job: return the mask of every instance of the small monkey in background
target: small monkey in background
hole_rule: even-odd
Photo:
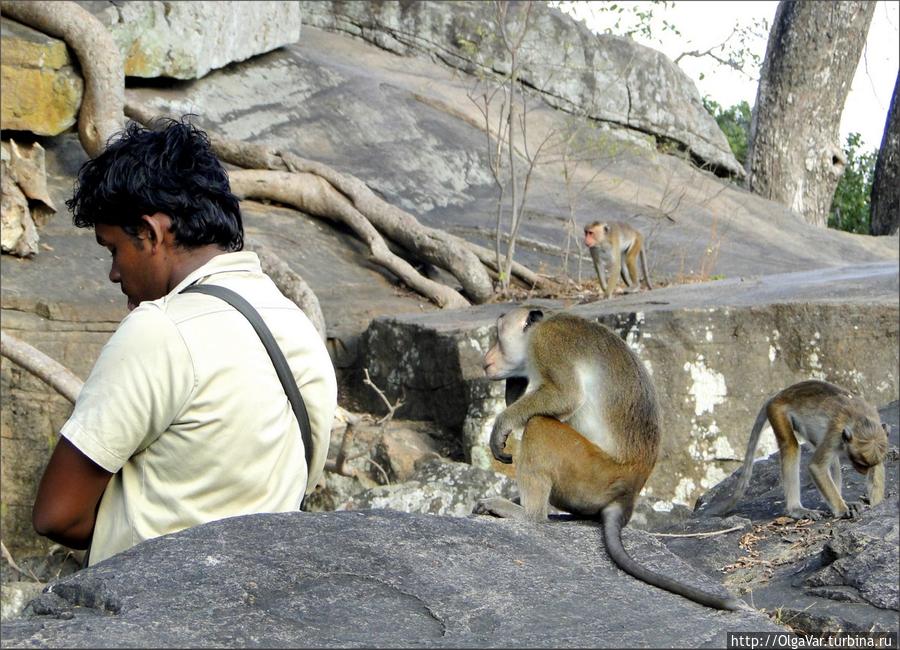
[[[609,299],[617,288],[620,274],[626,286],[626,291],[637,291],[640,287],[640,280],[636,264],[637,258],[640,257],[641,267],[648,289],[652,290],[643,243],[643,236],[638,230],[623,222],[606,222],[594,221],[584,227],[584,243],[588,247],[597,275],[601,290]],[[608,285],[605,277],[601,261],[610,265],[610,272]],[[624,255],[625,261],[623,265],[622,259]]]
[[[655,389],[642,363],[619,336],[604,326],[570,314],[560,313],[547,318],[539,308],[518,307],[497,319],[498,340],[484,356],[485,375],[494,380],[527,376],[529,389],[496,418],[490,438],[491,453],[503,464],[513,460],[503,449],[512,430],[525,427],[515,464],[521,506],[503,498],[483,499],[476,509],[503,517],[547,521],[549,504],[576,515],[602,521],[606,547],[615,565],[635,578],[711,607],[730,610],[749,609],[740,599],[710,594],[648,570],[629,556],[622,545],[621,531],[631,518],[636,499],[656,463],[660,438],[660,417]]]
[[[804,518],[817,519],[822,515],[821,511],[803,508],[800,493],[800,443],[807,442],[816,449],[809,465],[809,471],[818,489],[828,504],[834,517],[849,518],[856,514],[857,505],[848,506],[841,494],[842,486],[840,452],[844,451],[854,469],[867,476],[867,495],[870,506],[875,506],[883,500],[885,479],[884,460],[888,446],[886,425],[882,424],[877,409],[850,391],[824,381],[811,380],[797,383],[777,393],[764,403],[754,423],[737,487],[727,503],[709,508],[709,514],[723,515],[731,511],[744,496],[751,478],[756,447],[767,419],[772,428],[779,448],[782,484],[785,495],[787,515],[796,519]]]

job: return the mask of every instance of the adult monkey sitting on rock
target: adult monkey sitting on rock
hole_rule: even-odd
[[[512,430],[525,427],[516,461],[516,475],[522,506],[499,497],[480,501],[476,511],[538,522],[547,521],[549,504],[576,515],[602,521],[605,544],[612,559],[623,571],[643,581],[708,606],[728,610],[750,609],[738,598],[711,594],[646,569],[628,555],[622,544],[621,531],[631,518],[636,499],[656,463],[660,437],[659,408],[654,386],[641,361],[620,337],[603,325],[563,312],[545,319],[542,309],[519,307],[501,316],[497,321],[498,340],[484,356],[485,375],[494,380],[527,376],[529,390],[496,418],[490,441],[492,453],[501,463],[513,462],[503,448]]]
[[[206,135],[186,122],[169,121],[159,130],[149,130],[134,124],[79,170],[75,194],[68,203],[76,226],[93,228],[98,243],[111,253],[110,281],[120,285],[130,311],[106,343],[82,389],[41,480],[33,510],[35,531],[72,548],[90,548],[89,564],[96,563],[143,540],[222,518],[246,513],[295,511],[323,470],[336,403],[336,377],[326,347],[307,316],[277,289],[252,252],[242,252],[244,236],[238,199],[231,193],[227,173],[211,150]],[[182,292],[192,285],[228,287],[256,308],[282,351],[305,404],[311,431],[312,450],[304,445],[298,420],[265,347],[247,319],[219,297]]]

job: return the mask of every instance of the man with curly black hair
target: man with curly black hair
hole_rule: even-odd
[[[323,471],[337,397],[335,373],[325,345],[304,313],[278,291],[253,252],[243,252],[243,229],[238,200],[231,192],[227,174],[212,151],[207,135],[186,121],[168,121],[151,130],[132,123],[100,155],[81,166],[70,206],[75,226],[93,228],[98,243],[111,253],[110,279],[126,294],[129,312],[101,352],[65,425],[40,483],[33,511],[35,531],[72,548],[89,548],[91,565],[147,539],[224,517],[260,512],[296,511]],[[192,285],[221,285],[238,293],[258,311],[285,355],[308,412],[313,448],[309,468],[297,418],[265,348],[245,317],[217,297],[181,291]]]

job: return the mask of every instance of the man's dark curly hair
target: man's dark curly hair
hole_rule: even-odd
[[[113,138],[101,154],[83,164],[78,173],[73,197],[66,202],[76,227],[92,227],[97,223],[119,226],[132,236],[137,236],[141,216],[161,212],[170,216],[176,243],[188,248],[214,244],[227,251],[240,251],[243,247],[243,228],[238,198],[231,193],[227,173],[212,151],[207,134],[185,121],[167,120],[158,121],[151,130],[133,122]]]

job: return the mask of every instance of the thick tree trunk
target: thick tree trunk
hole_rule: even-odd
[[[824,227],[835,189],[846,164],[839,137],[841,113],[863,48],[876,3],[859,1],[823,2],[812,0],[782,0],[778,7],[770,34],[752,118],[748,156],[748,180],[750,191],[788,206],[810,223]]]
[[[108,29],[92,14],[74,2],[49,1],[43,0],[20,1],[2,0],[0,10],[4,15],[46,34],[62,39],[75,52],[85,81],[84,94],[78,120],[79,137],[83,147],[90,157],[94,157],[103,151],[109,138],[124,127],[124,65],[121,53]]]
[[[898,103],[900,103],[900,74],[898,74],[886,122],[884,134],[876,163],[870,205],[870,234],[875,235],[897,235],[900,224],[900,118],[898,118]]]

